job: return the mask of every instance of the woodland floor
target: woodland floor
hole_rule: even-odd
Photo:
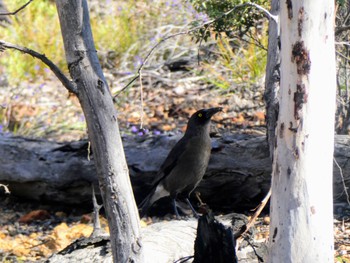
[[[264,133],[264,105],[262,100],[263,92],[262,85],[249,87],[236,86],[231,90],[219,90],[201,82],[191,76],[179,75],[175,72],[171,79],[144,77],[144,84],[142,92],[143,105],[141,110],[141,88],[137,85],[130,88],[118,97],[117,109],[120,127],[122,134],[133,134],[137,136],[146,136],[151,134],[183,132],[189,115],[201,108],[223,106],[223,113],[216,115],[213,121],[213,129],[220,133],[234,130],[238,130],[248,133]],[[58,203],[43,204],[28,200],[21,200],[11,195],[1,196],[0,217],[0,262],[38,262],[44,260],[53,253],[62,249],[76,239],[85,236],[89,236],[92,231],[91,212],[92,208],[70,207]],[[5,133],[11,128],[15,129],[18,135],[47,138],[51,140],[64,141],[76,140],[86,137],[84,119],[77,100],[74,96],[70,96],[55,80],[45,80],[41,84],[29,83],[21,83],[16,89],[7,87],[0,90],[0,97],[2,105],[6,105],[7,127],[2,127]],[[350,262],[350,212],[341,206],[336,212],[334,229],[336,244],[335,262]],[[260,217],[256,226],[257,230],[255,238],[259,240],[267,240],[269,216]],[[146,222],[142,221],[143,226],[158,220],[171,220],[171,216],[162,219],[154,218],[150,219]],[[115,85],[113,76],[106,74],[113,93]],[[101,217],[103,227],[108,231],[106,220]]]

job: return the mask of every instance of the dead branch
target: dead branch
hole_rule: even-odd
[[[341,167],[337,161],[335,157],[333,159],[335,164],[339,170],[339,172],[343,186],[345,195],[346,195],[346,200],[349,205],[350,205],[350,198],[348,192],[348,187],[346,185],[344,177],[343,171]]]
[[[32,2],[34,0],[29,0],[29,1],[14,11],[12,12],[8,12],[0,13],[0,15],[4,16],[15,15],[22,10]]]
[[[60,69],[50,60],[44,55],[46,54],[41,54],[33,50],[26,47],[20,46],[0,40],[0,51],[2,51],[6,49],[12,49],[23,52],[23,53],[28,54],[38,59],[48,66],[51,70],[66,88],[71,92],[75,94],[77,94],[77,88],[74,82],[68,79]]]

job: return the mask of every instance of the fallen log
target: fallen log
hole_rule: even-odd
[[[97,182],[92,156],[88,157],[88,142],[84,141],[61,143],[17,137],[0,135],[0,183],[7,185],[13,195],[44,201],[54,201],[72,204],[91,203],[91,183],[96,184]],[[226,212],[235,210],[240,211],[256,207],[269,189],[271,169],[271,165],[265,136],[260,136],[245,134],[225,134],[218,138],[213,138],[213,150],[209,165],[204,179],[197,189],[201,194],[201,198],[212,210]],[[180,137],[163,135],[154,137],[137,137],[127,136],[123,138],[123,142],[136,200],[141,200],[147,192],[151,181],[169,151]],[[345,185],[349,185],[350,175],[350,136],[338,135],[335,141],[335,159],[340,166],[334,165],[334,196],[336,201],[345,202],[347,197],[345,193],[341,174],[343,175]],[[4,189],[0,188],[2,194]]]
[[[152,224],[142,229],[142,244],[144,251],[145,258],[144,259],[146,263],[162,263],[185,262],[192,262],[191,257],[196,257],[194,248],[199,246],[195,244],[198,221],[193,218],[186,220],[179,220],[163,221]],[[51,256],[45,263],[86,262],[87,258],[91,262],[112,262],[112,258],[109,239],[108,237],[93,237],[95,238],[81,239],[77,240],[61,251]],[[254,242],[252,232],[249,239],[251,244],[246,243],[242,243],[237,252],[237,257],[240,262],[259,263],[259,257],[266,261],[267,253],[266,244],[259,242]],[[246,217],[236,214],[230,214],[223,216],[219,216],[214,219],[229,228],[236,229],[242,226],[247,221]],[[216,252],[217,248],[211,243],[206,245],[206,253]],[[225,261],[216,260],[212,261],[207,261],[203,260],[198,262],[235,262],[229,261],[225,257]],[[235,247],[230,246],[234,244],[228,244],[227,250],[234,251]]]

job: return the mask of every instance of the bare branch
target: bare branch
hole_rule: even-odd
[[[345,31],[346,31],[350,30],[350,25],[346,25],[348,26],[344,26],[336,27],[335,31],[335,35],[338,35]]]
[[[78,91],[76,86],[74,82],[68,79],[60,69],[50,60],[43,54],[41,54],[31,49],[24,47],[16,45],[3,41],[0,40],[0,51],[4,51],[6,49],[12,49],[23,52],[23,53],[28,54],[38,59],[48,66],[51,70],[66,88],[71,92],[75,94],[77,94]]]
[[[195,29],[193,29],[181,32],[176,33],[163,38],[156,44],[155,44],[147,54],[145,58],[138,69],[138,70],[135,76],[128,84],[124,87],[114,96],[113,95],[113,100],[115,101],[119,94],[129,87],[135,80],[139,78],[142,70],[145,65],[145,64],[156,48],[169,39],[176,37],[176,36],[188,34],[196,30],[198,30],[197,26]]]
[[[275,22],[277,27],[278,25],[278,16],[276,16],[272,14],[267,10],[261,6],[260,6],[255,3],[254,3],[249,2],[237,5],[228,11],[216,18],[205,22],[198,26],[185,31],[180,32],[167,36],[162,39],[156,44],[155,44],[147,54],[145,58],[138,69],[137,72],[134,77],[130,80],[128,84],[120,90],[117,94],[113,96],[113,101],[116,101],[116,99],[119,95],[121,93],[129,87],[136,79],[140,77],[140,73],[144,67],[149,58],[152,54],[156,48],[166,41],[172,38],[176,37],[180,35],[187,35],[191,33],[199,30],[210,25],[226,16],[227,16],[236,10],[247,6],[251,6],[256,8],[260,11],[263,12],[266,17],[271,21],[271,20]]]
[[[336,45],[350,46],[350,42],[344,41],[340,41],[342,42],[335,42]]]
[[[257,208],[254,214],[251,218],[249,222],[246,224],[242,230],[236,237],[239,242],[245,233],[247,233],[249,229],[253,226],[255,222],[257,217],[259,216],[261,212],[264,208],[269,200],[271,196],[271,186],[268,192]]]
[[[90,236],[91,237],[96,237],[100,236],[105,235],[105,234],[102,228],[101,229],[101,225],[99,217],[99,212],[102,207],[102,205],[99,205],[97,202],[94,187],[92,183],[92,192],[93,210],[93,231]]]
[[[271,14],[268,10],[261,6],[255,3],[253,3],[247,2],[249,3],[245,3],[241,5],[245,5],[245,4],[249,6],[252,6],[256,8],[264,14],[268,19],[274,21],[278,26],[278,23],[279,17],[276,15]]]
[[[339,170],[342,181],[343,187],[344,192],[346,196],[347,203],[350,205],[350,198],[348,192],[348,187],[346,186],[344,177],[342,169],[335,158],[333,158],[334,162]]]
[[[22,10],[32,2],[34,0],[29,0],[29,1],[14,11],[12,12],[8,12],[0,13],[0,15],[7,16],[11,15],[15,15],[20,11]]]
[[[349,61],[350,61],[350,58],[348,57],[347,57],[340,52],[336,51],[336,54],[344,59],[344,60]]]

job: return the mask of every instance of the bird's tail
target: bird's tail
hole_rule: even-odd
[[[139,207],[139,214],[141,219],[144,215],[145,216],[149,209],[153,204],[155,202],[161,198],[166,197],[164,196],[169,196],[169,192],[166,190],[165,189],[161,183],[159,184],[151,190],[151,191],[140,204]]]
[[[143,200],[139,205],[139,214],[140,218],[144,217],[147,213],[149,209],[153,203],[154,202],[151,202],[153,194],[154,194],[155,190],[156,189],[152,189],[152,190]]]

